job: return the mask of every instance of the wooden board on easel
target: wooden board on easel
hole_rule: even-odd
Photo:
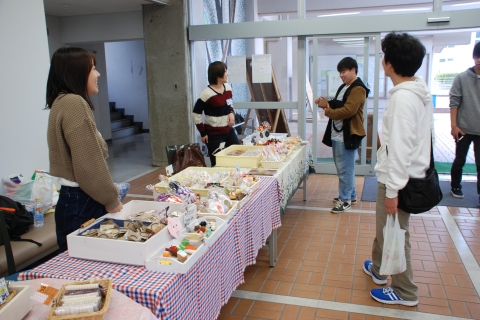
[[[250,92],[252,102],[263,102],[276,101],[280,102],[281,98],[274,72],[272,67],[272,83],[252,83],[252,68],[251,63],[253,59],[249,58],[246,59],[247,78],[247,82]],[[272,132],[277,133],[286,133],[290,136],[290,133],[287,120],[283,109],[255,109],[259,123],[266,121],[270,123],[272,127]],[[250,109],[247,113],[247,119],[250,114]]]

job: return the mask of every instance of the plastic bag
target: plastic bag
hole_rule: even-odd
[[[33,207],[35,204],[35,199],[39,198],[45,211],[49,210],[52,206],[53,192],[53,177],[45,171],[39,170],[35,170],[35,180],[23,177],[21,174],[7,178],[1,179],[6,191],[5,195],[10,198],[23,204],[28,211],[33,211]]]
[[[380,271],[380,275],[390,275],[402,273],[406,270],[405,243],[405,230],[401,229],[398,220],[398,212],[394,215],[388,213],[387,217],[386,224],[383,230],[384,241]]]

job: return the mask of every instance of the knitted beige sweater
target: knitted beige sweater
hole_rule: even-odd
[[[120,204],[118,190],[114,184],[108,170],[107,164],[105,159],[108,153],[108,146],[96,128],[93,112],[86,101],[79,95],[71,94],[60,95],[51,106],[47,133],[49,150],[50,174],[54,176],[63,178],[73,182],[77,182],[80,188],[96,201],[106,206],[107,210],[111,210]]]

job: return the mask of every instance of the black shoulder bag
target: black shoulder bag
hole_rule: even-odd
[[[439,183],[438,173],[434,167],[433,146],[433,141],[432,139],[431,150],[430,165],[426,173],[426,178],[410,178],[407,184],[398,194],[398,208],[408,213],[416,214],[426,212],[436,206],[442,200],[443,196]]]

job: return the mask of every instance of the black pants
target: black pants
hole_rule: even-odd
[[[474,135],[466,134],[463,139],[457,142],[456,145],[455,158],[451,170],[451,188],[461,188],[461,184],[462,178],[463,167],[466,163],[466,159],[470,145],[473,141],[475,161],[477,173],[477,192],[480,196],[480,135]]]
[[[216,138],[218,137],[208,135],[208,140],[207,147],[212,168],[216,165],[216,161],[215,157],[213,153],[219,146],[222,142],[225,142],[225,148],[231,146],[231,145],[240,144],[237,136],[234,129],[232,128],[226,137],[222,135],[221,139]]]

